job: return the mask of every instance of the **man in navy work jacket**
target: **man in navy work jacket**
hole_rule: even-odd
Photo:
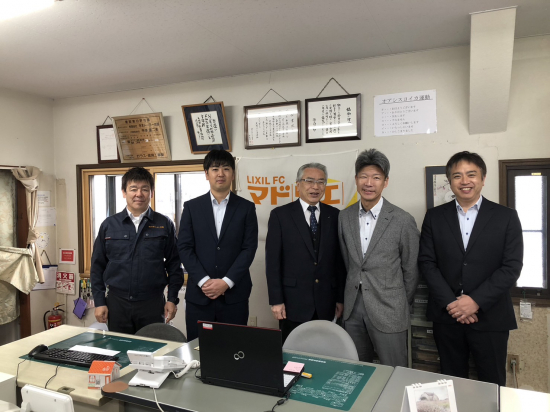
[[[174,318],[177,310],[178,293],[183,283],[183,274],[176,247],[175,227],[172,221],[167,217],[150,209],[149,204],[154,192],[154,177],[145,169],[138,166],[129,170],[122,178],[122,193],[127,203],[126,209],[121,212],[107,218],[101,225],[94,246],[91,265],[92,290],[95,303],[95,316],[98,322],[109,322],[110,331],[132,334],[148,324],[169,321]],[[164,290],[168,284],[168,297],[165,303]]]
[[[521,273],[523,257],[523,241],[521,224],[516,211],[492,202],[480,195],[486,179],[486,164],[477,153],[461,152],[452,156],[446,165],[446,174],[456,199],[443,205],[428,210],[422,227],[419,258],[419,267],[429,287],[428,319],[433,321],[434,338],[439,352],[442,374],[468,378],[470,352],[473,356],[479,380],[506,386],[506,373],[505,369],[509,331],[518,328],[509,291],[515,284]]]
[[[247,325],[249,311],[248,302],[252,286],[249,268],[254,258],[258,244],[258,225],[254,204],[230,192],[231,184],[234,176],[235,162],[231,154],[223,150],[212,150],[206,156],[203,164],[206,178],[210,184],[210,192],[184,203],[178,239],[178,249],[181,260],[188,274],[186,294],[186,322],[188,341],[198,337],[198,320]]]

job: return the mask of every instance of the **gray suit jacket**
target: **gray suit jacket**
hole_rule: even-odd
[[[411,215],[384,199],[379,216],[365,256],[362,253],[359,224],[359,206],[357,202],[339,213],[339,235],[340,245],[347,272],[344,300],[344,321],[350,317],[359,288],[362,281],[363,299],[369,319],[377,329],[385,333],[394,333],[406,330],[410,323],[410,309],[419,278],[417,262],[419,247],[419,232],[414,219]]]

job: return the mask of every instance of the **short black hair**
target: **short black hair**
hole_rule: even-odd
[[[235,170],[235,161],[233,157],[228,151],[222,150],[214,149],[216,150],[212,150],[205,156],[203,164],[204,170],[207,171],[212,167],[228,166]]]
[[[385,178],[389,178],[390,164],[388,158],[381,152],[373,148],[366,150],[362,151],[358,156],[355,163],[355,171],[356,177],[362,169],[368,166],[375,166],[380,168]]]
[[[479,167],[482,173],[482,179],[484,179],[487,173],[487,168],[485,163],[483,159],[479,154],[466,151],[462,151],[455,154],[451,157],[447,163],[446,168],[446,173],[447,179],[451,180],[451,174],[452,168],[462,161],[467,161],[465,162],[471,163]]]
[[[125,193],[128,184],[133,181],[136,182],[147,182],[153,192],[154,188],[154,179],[151,173],[146,169],[142,167],[134,167],[125,173],[122,178],[122,189]]]

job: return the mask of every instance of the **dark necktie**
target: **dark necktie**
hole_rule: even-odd
[[[311,212],[310,219],[310,228],[313,234],[316,234],[318,227],[318,223],[315,214],[316,209],[317,211],[317,207],[315,206],[310,206],[306,209]]]

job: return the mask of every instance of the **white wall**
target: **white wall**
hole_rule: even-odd
[[[55,176],[66,182],[67,224],[72,229],[63,234],[58,233],[58,246],[78,248],[75,165],[97,163],[96,126],[102,124],[106,116],[128,115],[143,96],[154,110],[164,114],[173,160],[203,158],[190,153],[181,107],[185,104],[201,103],[211,95],[225,104],[234,155],[240,157],[264,157],[273,154],[314,154],[375,147],[385,153],[391,161],[390,183],[384,194],[389,200],[410,212],[420,227],[425,211],[424,166],[443,165],[453,153],[464,150],[476,151],[483,156],[488,166],[488,179],[484,191],[486,197],[498,202],[498,159],[550,157],[550,35],[515,41],[508,130],[502,133],[479,135],[468,135],[469,47],[458,47],[296,69],[181,84],[133,91],[59,100],[54,103]],[[362,94],[362,141],[304,144],[299,147],[245,151],[243,139],[243,106],[255,104],[271,87],[288,100],[303,100],[316,96],[331,76],[335,77],[349,92]],[[373,95],[428,89],[437,89],[438,134],[380,138],[373,137]],[[254,286],[251,298],[251,316],[258,316],[258,325],[275,326],[268,307],[264,270],[264,244],[261,242],[252,269]],[[322,96],[344,94],[332,82]],[[271,95],[261,103],[278,101]],[[142,102],[140,114],[149,111]],[[73,315],[70,323],[81,324]]]
[[[52,206],[55,206],[54,146],[53,131],[53,100],[41,98],[11,91],[4,89],[0,89],[0,122],[2,126],[0,133],[0,141],[2,149],[0,153],[0,165],[19,165],[39,167],[42,171],[39,190],[51,190]],[[55,303],[56,295],[54,290],[31,292],[31,332],[35,333],[43,330],[42,321],[42,314]],[[3,343],[14,340],[18,335],[19,322],[18,319],[4,329],[0,329],[0,335],[7,339]],[[48,233],[50,237],[50,246],[46,249],[51,260],[55,259],[56,249],[56,234],[55,227],[40,229]]]

